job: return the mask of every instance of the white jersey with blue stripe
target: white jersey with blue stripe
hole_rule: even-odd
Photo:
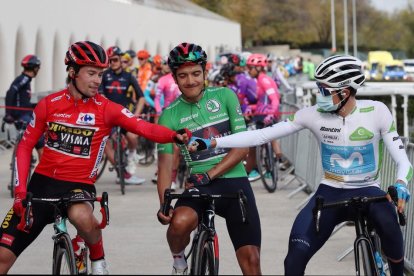
[[[339,188],[355,188],[371,186],[379,186],[379,173],[382,164],[384,144],[397,165],[397,178],[407,183],[411,178],[413,173],[412,166],[407,157],[404,146],[398,134],[391,114],[388,108],[381,102],[368,100],[357,100],[353,111],[345,117],[332,113],[321,112],[316,105],[299,110],[295,114],[285,121],[263,129],[236,134],[216,139],[217,147],[225,148],[230,147],[245,147],[259,145],[293,133],[305,128],[311,131],[319,142],[323,172],[322,183]]]

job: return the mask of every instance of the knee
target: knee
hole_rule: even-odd
[[[168,231],[170,234],[180,236],[190,232],[194,229],[193,224],[194,224],[193,219],[188,216],[182,215],[180,216],[174,216],[171,223]]]
[[[82,213],[78,213],[70,218],[71,223],[79,230],[83,231],[81,232],[89,233],[95,230],[96,228],[95,220],[93,216],[93,215],[90,214],[86,212]]]
[[[289,247],[288,253],[284,261],[285,275],[304,275],[305,269],[308,262],[310,258],[311,253],[310,252],[310,247],[302,242],[297,243],[297,242],[293,244],[291,243]]]

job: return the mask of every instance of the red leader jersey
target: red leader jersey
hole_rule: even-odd
[[[105,145],[113,127],[118,125],[130,132],[138,134],[158,143],[171,143],[176,135],[176,132],[162,126],[149,123],[145,121],[138,119],[124,107],[111,101],[99,94],[91,98],[80,100],[75,100],[68,90],[64,89],[46,97],[38,103],[33,113],[33,117],[26,130],[17,150],[16,164],[17,168],[16,185],[16,193],[26,192],[26,185],[31,158],[31,152],[36,143],[43,133],[45,133],[45,145],[42,157],[34,172],[60,180],[89,184],[93,185],[96,180],[98,166],[104,153]]]

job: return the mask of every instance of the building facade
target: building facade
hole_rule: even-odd
[[[0,2],[0,97],[4,97],[6,92],[12,81],[22,70],[20,63],[22,58],[28,54],[36,54],[42,61],[41,69],[38,76],[33,82],[32,91],[41,92],[64,88],[66,75],[64,63],[64,56],[70,44],[80,40],[89,40],[102,45],[105,49],[110,46],[117,45],[124,50],[131,49],[135,50],[146,49],[153,55],[158,54],[166,55],[172,47],[181,42],[192,42],[201,45],[206,51],[211,62],[221,49],[241,50],[241,25],[204,9],[186,0],[9,0],[5,0]]]

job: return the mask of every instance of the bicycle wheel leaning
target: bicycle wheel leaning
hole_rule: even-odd
[[[14,198],[14,193],[16,177],[16,167],[15,169],[16,161],[16,149],[17,147],[15,145],[13,152],[11,161],[10,165],[11,173],[11,177],[10,181],[8,185],[8,189],[10,190],[10,194],[11,198]]]
[[[115,159],[116,169],[119,179],[119,183],[121,187],[121,192],[123,196],[125,193],[125,175],[126,159],[125,154],[122,143],[122,136],[120,127],[117,127],[115,142],[114,148],[115,150]]]
[[[76,263],[73,249],[70,237],[66,234],[62,234],[55,238],[54,248],[53,253],[53,263],[52,274],[57,275],[74,275],[78,274],[76,267]]]
[[[209,233],[206,231],[201,231],[198,238],[197,244],[192,256],[192,260],[191,275],[218,275],[218,261],[215,257],[214,246],[213,241],[209,237]]]
[[[272,193],[277,189],[278,174],[277,161],[273,151],[271,143],[267,143],[256,147],[256,161],[259,173],[265,188],[268,192]]]

